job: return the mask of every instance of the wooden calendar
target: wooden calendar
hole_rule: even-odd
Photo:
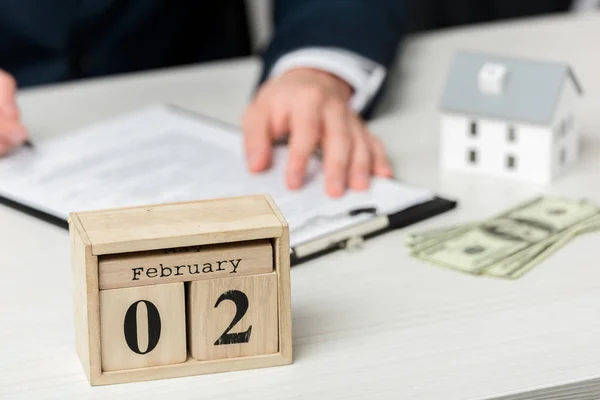
[[[266,195],[73,213],[69,219],[74,287],[74,312],[77,353],[90,383],[100,385],[284,365],[292,363],[289,230],[287,223],[271,198]]]

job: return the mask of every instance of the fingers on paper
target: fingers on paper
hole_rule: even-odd
[[[301,187],[304,182],[308,164],[312,155],[318,146],[322,135],[322,121],[321,110],[324,99],[319,95],[303,97],[295,106],[291,113],[290,124],[289,154],[286,175],[287,186],[291,189],[297,189]]]
[[[18,119],[19,115],[17,106],[15,98],[16,90],[17,85],[15,79],[9,74],[5,71],[0,69],[0,116],[4,116],[6,118]]]
[[[267,109],[256,103],[252,103],[248,108],[244,116],[242,125],[244,132],[244,145],[248,167],[251,172],[261,172],[269,167],[271,160],[271,154],[272,150],[269,116]]]
[[[384,146],[380,139],[373,135],[369,135],[369,139],[371,146],[373,157],[373,174],[377,176],[384,177],[393,177],[393,170]]]
[[[324,125],[325,129],[322,146],[323,146],[323,164],[325,175],[325,182],[327,194],[332,197],[338,197],[343,195],[347,186],[348,176],[348,168],[351,157],[352,146],[350,121],[348,117],[350,112],[344,103],[340,101],[331,101],[325,109],[324,116]]]
[[[352,142],[352,149],[349,173],[349,186],[355,190],[364,190],[368,189],[371,175],[372,157],[371,144],[369,141],[369,134],[363,122],[354,114],[350,114],[350,122]]]
[[[372,175],[392,177],[392,170],[383,145],[376,137],[371,134],[359,116],[349,109],[345,101],[318,87],[309,86],[295,87],[277,85],[275,80],[265,83],[244,115],[243,124],[245,140],[245,149],[250,171],[259,172],[269,167],[271,162],[273,141],[283,138],[289,134],[289,152],[285,180],[288,188],[293,190],[302,187],[305,182],[307,170],[313,153],[320,146],[323,151],[323,165],[325,177],[325,189],[330,197],[340,197],[348,187],[358,191],[368,189]]]
[[[25,142],[27,138],[27,134],[26,130],[23,125],[18,122],[17,120],[4,118],[0,117],[0,156],[6,153],[15,147],[21,145]]]

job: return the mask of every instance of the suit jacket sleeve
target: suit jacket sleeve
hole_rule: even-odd
[[[273,40],[263,53],[264,65],[261,81],[267,77],[271,68],[279,57],[294,50],[309,47],[331,47],[344,49],[361,55],[387,68],[393,63],[403,30],[404,16],[403,0],[276,0],[274,12],[275,27]]]

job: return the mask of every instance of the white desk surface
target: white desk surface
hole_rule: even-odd
[[[339,252],[292,269],[294,364],[286,367],[91,388],[85,378],[74,350],[68,232],[0,206],[0,398],[66,398],[281,399],[482,399],[600,378],[600,235],[580,237],[520,280],[514,282],[467,276],[410,259],[402,245],[405,229],[371,240],[360,253]],[[575,197],[586,196],[600,202],[600,13],[579,19],[571,17],[551,17],[452,30],[413,38],[406,43],[400,67],[401,82],[394,81],[381,115],[370,126],[388,145],[399,177],[459,199],[460,209],[412,227],[416,229],[460,223],[488,216],[538,193],[553,193]],[[573,65],[586,91],[582,118],[585,135],[581,160],[571,173],[548,187],[439,173],[437,159],[437,104],[452,52],[459,47],[567,60]],[[34,141],[156,101],[168,101],[237,124],[249,97],[258,71],[258,61],[250,59],[156,73],[148,73],[24,91],[19,96],[25,121],[32,130]],[[570,392],[573,399],[600,398],[600,387],[589,381],[554,391],[544,390],[522,398],[549,398]]]

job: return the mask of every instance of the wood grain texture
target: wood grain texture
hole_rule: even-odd
[[[171,283],[161,285],[105,290],[100,291],[102,366],[103,371],[110,371],[180,363],[185,362],[187,358],[184,283]]]
[[[277,274],[273,272],[268,274],[190,282],[187,287],[188,338],[191,357],[197,360],[229,359],[233,358],[278,353],[278,335]]]
[[[89,380],[94,382],[101,374],[100,334],[99,317],[99,301],[97,275],[97,257],[92,255],[90,242],[77,216],[71,216],[69,220],[69,228],[71,244],[71,270],[73,285],[73,314],[75,329],[76,350],[84,370]]]
[[[292,334],[292,315],[291,292],[290,265],[289,225],[282,213],[274,201],[270,196],[265,196],[275,214],[279,219],[282,225],[282,235],[275,240],[275,259],[276,271],[278,275],[278,310],[279,332],[279,350],[282,356],[288,363],[292,363],[293,359]]]
[[[96,382],[97,385],[105,385],[132,382],[154,380],[172,378],[237,371],[252,369],[265,368],[288,365],[290,363],[279,353],[247,357],[242,357],[231,359],[223,359],[207,361],[199,361],[189,357],[185,363],[118,371],[105,372]],[[196,382],[208,382],[204,379],[196,379]],[[223,380],[222,384],[226,387],[227,383]],[[228,390],[222,387],[219,391]],[[202,386],[196,390],[202,391]],[[223,379],[219,377],[218,380]]]
[[[86,237],[88,251],[83,258],[89,265],[85,269],[91,290],[88,294],[96,297],[97,306],[87,316],[87,323],[96,324],[96,328],[88,327],[91,337],[95,337],[98,369],[102,373],[89,378],[92,385],[120,382],[127,378],[144,380],[168,377],[175,371],[183,375],[194,374],[187,369],[205,373],[291,363],[291,334],[289,290],[289,245],[288,226],[273,201],[266,195],[233,198],[71,214]],[[214,330],[196,333],[193,340],[186,336],[185,300],[181,290],[185,282],[208,290],[189,290],[205,303],[191,311],[189,323],[205,328],[215,321]],[[217,348],[201,354],[194,352],[203,362],[187,357],[186,345],[217,334],[210,342]],[[228,296],[239,292],[250,305],[234,324],[230,301],[237,304],[238,298]],[[238,328],[245,329],[244,324],[248,325],[248,340],[231,339]],[[181,222],[177,237],[161,236],[173,233],[172,226]],[[279,318],[283,318],[283,342],[279,338]],[[152,279],[163,279],[173,283],[152,283]],[[280,287],[287,298],[278,299]],[[218,308],[214,302],[225,293]],[[97,255],[108,249],[118,252]],[[85,355],[87,347],[81,346],[80,353]],[[177,363],[177,369],[164,368]],[[212,361],[223,357],[223,364]],[[98,251],[96,239],[103,250]],[[119,229],[129,230],[129,236]],[[159,320],[162,331],[156,328]],[[279,352],[282,342],[286,347]],[[201,273],[208,276],[196,278]],[[186,275],[183,267],[189,267]]]
[[[281,236],[281,224],[264,197],[259,195],[230,198],[135,207],[77,213],[92,244],[92,250],[94,255],[112,254],[169,248],[273,238]]]
[[[100,289],[108,289],[197,280],[253,274],[267,273],[273,270],[273,251],[270,239],[252,241],[211,245],[185,247],[181,248],[99,256],[99,283]]]

